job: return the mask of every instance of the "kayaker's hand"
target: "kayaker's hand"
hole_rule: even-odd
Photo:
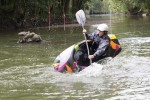
[[[93,55],[89,55],[88,57],[89,59],[93,59],[95,57]]]
[[[88,31],[85,29],[83,29],[83,33],[86,33]]]

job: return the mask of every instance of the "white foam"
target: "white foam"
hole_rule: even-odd
[[[103,65],[97,63],[93,63],[93,64],[89,66],[80,72],[79,72],[77,76],[81,76],[92,77],[96,77],[100,76],[102,71]]]
[[[126,95],[120,96],[116,96],[106,99],[107,100],[149,100],[150,99],[148,95],[136,94],[134,95]]]
[[[134,37],[130,38],[124,38],[120,40],[121,44],[122,44],[122,48],[123,48],[127,51],[129,52],[125,52],[125,54],[129,54],[129,53],[133,55],[140,55],[144,56],[142,55],[147,56],[150,54],[150,37]]]
[[[131,38],[125,38],[121,39],[122,42],[127,43],[134,44],[135,45],[139,44],[148,43],[150,42],[150,37],[133,37]]]

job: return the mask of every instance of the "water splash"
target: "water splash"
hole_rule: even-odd
[[[103,65],[97,63],[93,63],[93,64],[89,66],[80,72],[79,71],[78,75],[75,76],[80,76],[93,77],[97,77],[101,75],[102,71]]]

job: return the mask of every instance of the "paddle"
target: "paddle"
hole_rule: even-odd
[[[86,20],[85,14],[83,10],[80,10],[76,12],[76,18],[79,24],[82,26],[82,27],[84,31],[84,27]],[[89,50],[89,49],[86,36],[84,32],[83,33],[85,40],[87,49],[88,55],[90,55]],[[92,60],[90,58],[90,64],[92,64]]]

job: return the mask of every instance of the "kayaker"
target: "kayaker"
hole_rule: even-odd
[[[101,24],[97,27],[97,31],[91,34],[86,34],[86,36],[88,40],[92,40],[93,41],[93,45],[92,43],[94,49],[96,50],[92,52],[94,53],[90,55],[88,57],[90,60],[91,58],[93,62],[94,62],[106,57],[107,56],[107,52],[106,51],[108,50],[110,43],[110,39],[108,35],[108,28],[107,24]],[[86,33],[86,30],[84,30],[82,31]]]
[[[107,36],[108,32],[108,25],[106,24],[101,24],[97,27],[97,31],[90,34],[86,34],[87,40],[92,40],[92,42],[93,40],[92,45],[90,49],[90,54],[88,57],[87,53],[82,52],[81,50],[77,52],[76,52],[74,57],[77,62],[79,66],[83,66],[86,65],[84,66],[90,65],[89,59],[92,59],[92,62],[100,61],[99,60],[104,58],[107,57],[107,51],[110,45],[110,39],[108,35]],[[86,33],[86,30],[83,30],[83,33]]]

